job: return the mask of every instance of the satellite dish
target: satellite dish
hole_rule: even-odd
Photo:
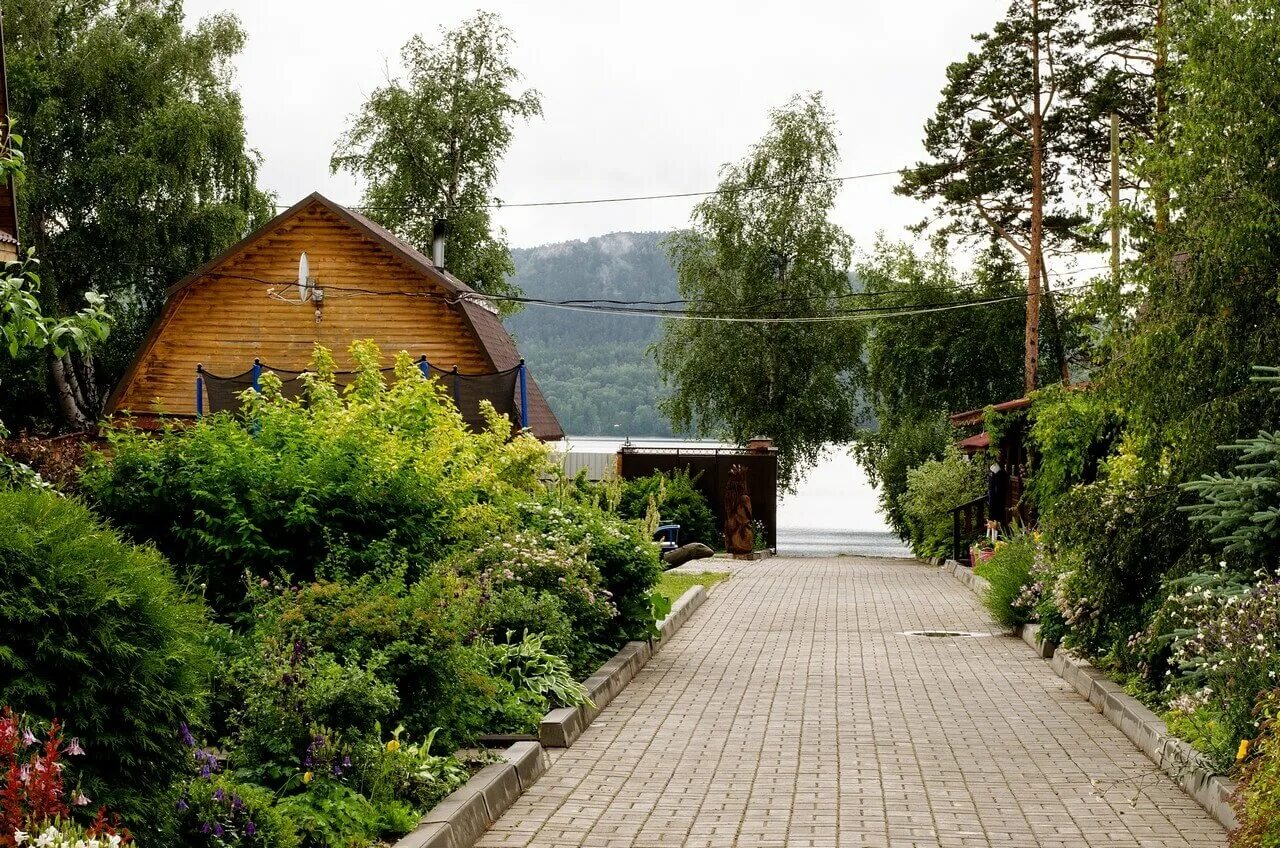
[[[300,303],[306,302],[310,298],[311,283],[308,258],[304,251],[300,257],[298,269],[298,279],[297,283]]]

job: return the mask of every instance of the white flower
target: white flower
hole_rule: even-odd
[[[21,846],[28,839],[29,834],[21,830],[15,830],[13,837],[16,845]]]

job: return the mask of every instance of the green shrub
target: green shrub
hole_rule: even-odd
[[[522,525],[573,545],[581,546],[588,564],[600,573],[607,600],[616,608],[617,614],[611,618],[597,639],[598,654],[602,657],[612,652],[626,640],[646,638],[653,620],[649,597],[662,572],[658,550],[638,522],[622,520],[594,504],[553,496],[548,502],[524,504],[520,509]]]
[[[245,413],[209,415],[194,425],[166,431],[161,438],[128,429],[110,431],[111,450],[93,457],[82,482],[91,500],[115,523],[137,539],[154,541],[193,582],[203,585],[210,604],[222,615],[246,611],[244,574],[273,580],[282,572],[301,582],[313,579],[338,542],[357,552],[388,537],[405,553],[412,580],[447,547],[520,501],[540,495],[539,475],[549,467],[546,447],[531,437],[511,438],[510,421],[495,414],[489,432],[471,433],[437,381],[426,381],[405,353],[396,358],[396,381],[388,387],[379,371],[379,351],[370,342],[357,342],[350,348],[360,373],[342,397],[325,377],[333,368],[328,352],[318,348],[312,367],[321,376],[309,382],[304,398],[282,399],[274,375],[263,376],[263,394],[251,396]],[[346,557],[349,569],[367,564],[359,555]]]
[[[950,510],[985,493],[985,473],[981,463],[965,457],[953,446],[948,446],[940,459],[926,461],[907,472],[907,488],[902,503],[907,539],[917,557],[950,556],[952,549],[953,521]]]
[[[1230,834],[1230,845],[1234,848],[1273,848],[1280,843],[1280,689],[1274,689],[1260,696],[1257,711],[1262,724],[1259,735],[1252,747],[1253,753],[1240,770],[1237,789],[1230,800],[1240,826]]]
[[[492,539],[464,553],[457,553],[449,559],[446,566],[475,581],[490,595],[481,601],[480,619],[485,622],[490,616],[488,609],[501,600],[509,590],[517,589],[554,602],[569,626],[569,638],[557,646],[578,672],[587,673],[593,670],[602,653],[612,647],[612,628],[618,612],[600,571],[588,558],[592,545],[586,538],[570,541],[560,529],[549,527],[545,529],[523,529],[495,535]],[[510,627],[489,633],[494,641],[505,641],[508,628],[520,636],[525,632],[546,633],[536,621],[530,627]],[[544,515],[539,505],[531,503],[526,510],[532,515]],[[553,617],[546,622],[552,628],[558,624]],[[500,618],[504,612],[500,609],[492,614]]]
[[[552,592],[509,583],[493,590],[488,599],[479,606],[482,631],[494,642],[505,642],[505,634],[510,633],[521,635],[527,633],[540,634],[548,651],[571,661],[581,653],[585,653],[587,660],[594,651],[591,646],[579,644],[572,624],[559,597]]]
[[[618,511],[625,519],[644,520],[651,498],[658,508],[661,524],[680,524],[680,544],[700,542],[714,548],[723,546],[721,536],[717,531],[713,513],[706,499],[698,489],[686,470],[681,469],[669,474],[660,473],[624,481]]]
[[[1032,584],[1032,568],[1035,560],[1037,544],[1032,533],[1015,531],[1011,536],[996,543],[994,554],[991,558],[975,567],[975,573],[988,581],[988,587],[983,596],[983,602],[995,621],[1007,629],[1013,629],[1031,620],[1034,608],[1028,592]]]
[[[202,607],[179,590],[164,559],[153,549],[128,545],[77,501],[43,491],[0,492],[0,657],[0,703],[42,720],[62,719],[68,735],[82,738],[87,754],[72,763],[88,797],[119,811],[144,838],[165,821],[157,809],[172,809],[172,801],[160,801],[187,765],[178,737],[181,722],[198,720],[204,712],[211,664],[205,641],[209,632]]]
[[[221,848],[232,845],[242,848],[296,848],[300,840],[292,821],[276,808],[271,793],[257,786],[238,782],[220,773],[206,777],[193,778],[185,787],[177,804],[179,812],[179,844],[191,848]]]
[[[1130,655],[1129,638],[1146,628],[1150,604],[1157,601],[1162,580],[1188,553],[1189,535],[1186,519],[1178,512],[1179,492],[1159,482],[1118,481],[1108,478],[1092,484],[1076,486],[1062,496],[1042,523],[1057,575],[1052,597],[1068,629],[1064,642],[1093,658],[1110,657],[1132,672],[1136,659]]]

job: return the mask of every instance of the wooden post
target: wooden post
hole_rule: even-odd
[[[1040,332],[1039,328],[1043,229],[1043,103],[1041,91],[1039,0],[1031,0],[1032,40],[1031,54],[1033,106],[1029,118],[1031,133],[1031,179],[1032,187],[1029,255],[1028,260],[1028,291],[1026,305],[1024,380],[1025,393],[1029,394],[1035,390],[1037,385]]]
[[[1120,198],[1119,175],[1119,126],[1117,112],[1112,112],[1110,116],[1110,176],[1111,180],[1110,193],[1111,241],[1111,269],[1113,281],[1118,283],[1120,270]]]

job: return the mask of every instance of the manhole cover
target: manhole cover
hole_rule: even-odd
[[[904,632],[900,635],[915,636],[919,636],[933,638],[970,638],[990,636],[990,633],[943,630],[918,630]]]

